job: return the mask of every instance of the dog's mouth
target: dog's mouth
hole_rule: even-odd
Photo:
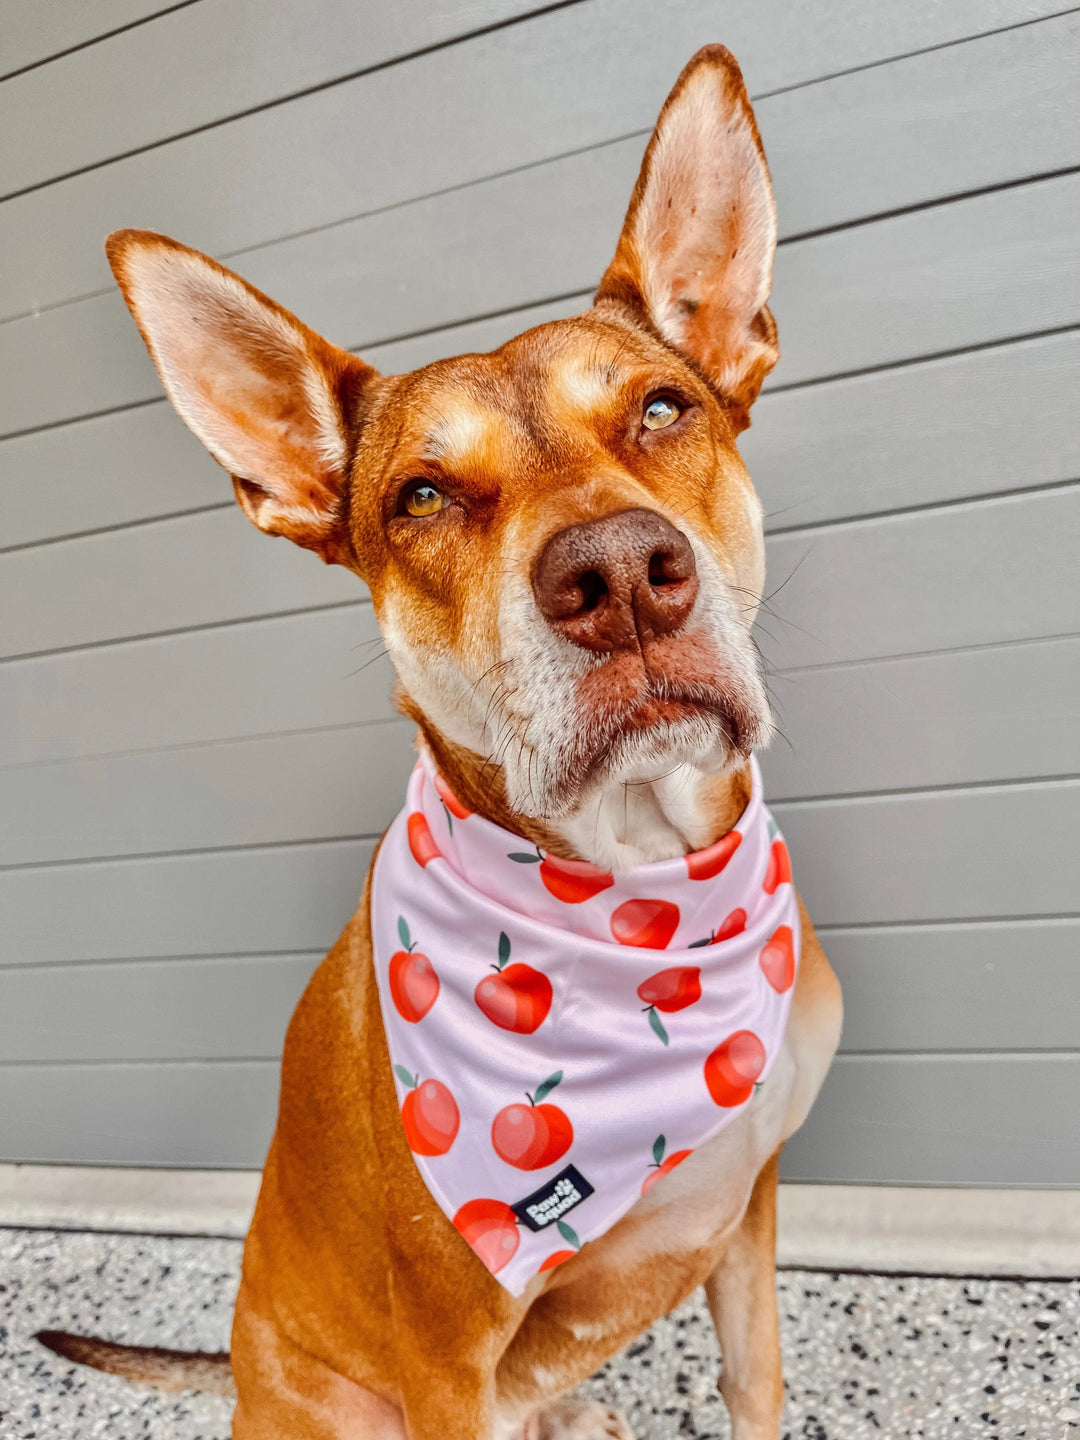
[[[630,653],[620,653],[578,680],[574,728],[551,771],[547,810],[552,815],[574,811],[591,788],[613,778],[640,782],[659,777],[681,763],[697,764],[717,772],[745,761],[768,732],[769,718],[759,683],[750,683],[736,665],[725,669],[712,646],[691,637],[680,637]]]

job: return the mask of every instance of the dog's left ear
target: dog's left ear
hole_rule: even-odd
[[[701,49],[686,66],[663,108],[645,154],[614,259],[601,281],[595,303],[614,302],[627,308],[658,330],[665,340],[696,362],[731,404],[732,417],[739,430],[749,424],[748,410],[779,356],[775,322],[765,303],[770,292],[776,237],[775,206],[763,147],[739,66],[725,46],[715,45]]]
[[[123,230],[112,234],[105,245],[109,262],[171,400],[182,419],[232,477],[238,503],[257,528],[315,551],[328,563],[350,564],[350,547],[342,518],[348,467],[350,425],[364,391],[378,374],[361,360],[324,340],[264,294],[205,255],[151,231]]]

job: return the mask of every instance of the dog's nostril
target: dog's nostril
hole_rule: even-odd
[[[582,573],[577,583],[582,595],[582,602],[578,613],[584,613],[594,611],[599,605],[602,599],[609,593],[607,583],[599,572],[595,570],[589,570]]]
[[[672,556],[662,551],[656,551],[650,556],[648,564],[648,580],[651,587],[656,588],[679,582],[684,577],[669,573]]]

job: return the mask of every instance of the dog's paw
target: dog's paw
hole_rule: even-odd
[[[524,1440],[635,1440],[625,1418],[620,1411],[597,1401],[566,1399],[557,1402],[530,1419],[524,1431]]]

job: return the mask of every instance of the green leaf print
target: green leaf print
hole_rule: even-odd
[[[498,944],[498,968],[501,971],[508,961],[511,953],[511,943],[509,938],[505,932],[500,932]]]
[[[654,1032],[666,1047],[669,1043],[669,1036],[657,1012],[654,1007],[649,1007],[648,1013],[649,1019],[649,1023]]]
[[[402,915],[398,920],[398,934],[403,948],[407,951],[411,951],[413,946],[408,925],[404,917]]]
[[[536,864],[541,863],[543,857],[538,853],[511,852],[506,856],[510,860],[522,864]]]
[[[666,1137],[662,1134],[655,1139],[652,1149],[653,1158],[656,1165],[660,1165],[663,1160],[666,1147]]]
[[[563,1071],[560,1070],[547,1078],[537,1089],[533,1098],[533,1104],[540,1104],[545,1097],[560,1084],[563,1078]]]
[[[575,1250],[579,1250],[581,1245],[579,1238],[573,1228],[563,1220],[559,1220],[557,1223],[558,1230],[562,1238]]]
[[[405,1067],[395,1064],[393,1067],[395,1073],[401,1082],[411,1089],[416,1089],[419,1077],[414,1077]]]

